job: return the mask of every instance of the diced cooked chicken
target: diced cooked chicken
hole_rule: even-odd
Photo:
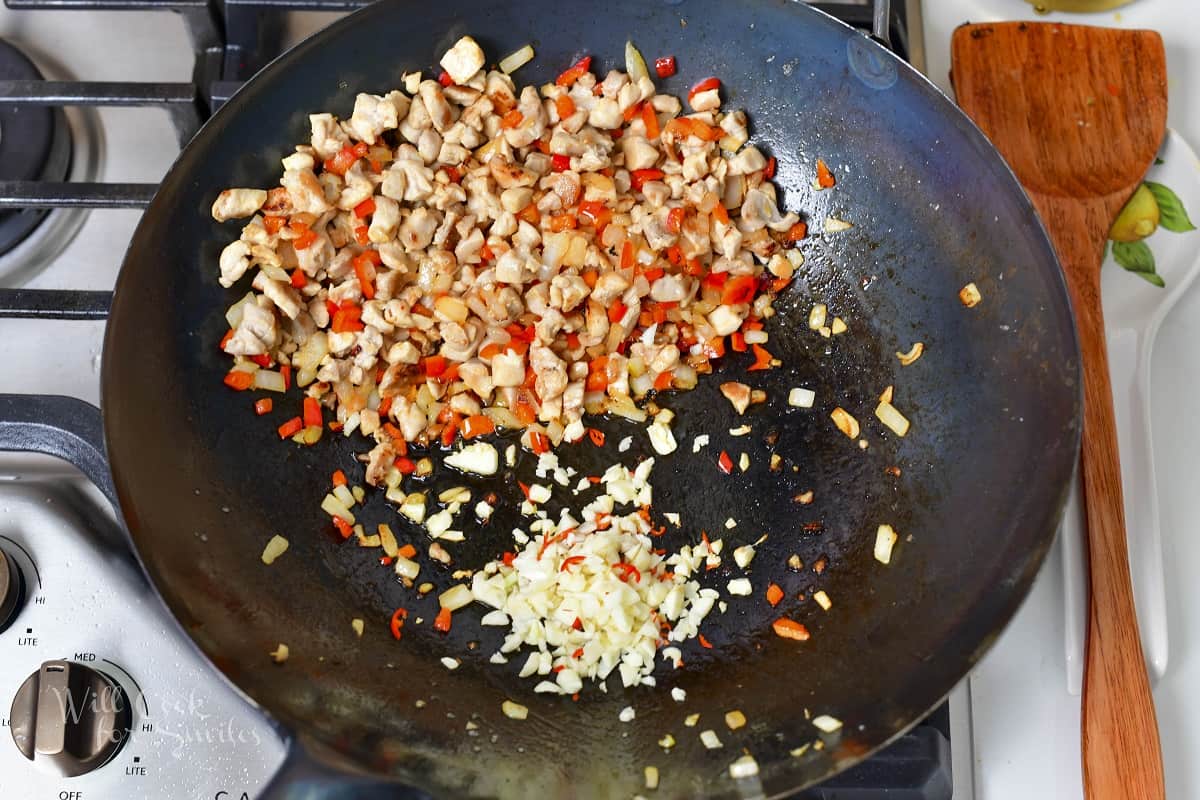
[[[320,215],[329,210],[331,206],[327,199],[320,183],[312,170],[286,170],[281,179],[281,184],[286,190],[292,205],[297,211]]]
[[[440,132],[448,129],[455,120],[454,110],[446,100],[442,86],[435,80],[425,80],[420,85],[419,90],[420,96],[433,127]]]
[[[224,190],[218,196],[212,207],[211,214],[216,221],[223,222],[231,219],[249,217],[259,210],[267,200],[267,194],[266,190],[237,188]]]
[[[525,379],[525,359],[522,354],[511,352],[501,352],[494,355],[491,362],[491,378],[495,387],[514,387],[522,385]]]
[[[262,297],[259,302],[249,302],[242,305],[242,317],[233,334],[225,344],[224,348],[226,353],[236,356],[251,356],[268,354],[279,343],[279,334],[276,318],[270,307],[271,303]]]
[[[335,117],[328,113],[310,115],[311,135],[311,146],[318,157],[322,159],[329,159],[336,155],[349,141],[347,134],[342,130]]]
[[[464,84],[474,76],[483,66],[485,62],[485,55],[476,41],[471,36],[462,36],[442,58],[439,63],[456,84]]]
[[[374,200],[374,209],[368,231],[368,236],[371,242],[378,244],[386,243],[395,238],[400,222],[400,207],[397,201],[388,197],[376,196]]]
[[[744,414],[750,403],[751,395],[751,389],[748,385],[738,382],[725,382],[720,385],[720,391],[730,402],[735,410],[739,415]]]
[[[391,99],[361,92],[356,97],[352,115],[349,121],[349,126],[355,137],[373,146],[384,131],[397,128],[399,123],[397,107]]]
[[[235,240],[224,248],[219,259],[220,276],[219,281],[223,287],[229,288],[244,275],[250,265],[250,245],[240,240]]]
[[[220,256],[220,282],[227,287],[252,273],[253,301],[240,303],[241,318],[223,346],[236,359],[264,356],[295,367],[294,379],[345,427],[378,438],[365,460],[369,484],[394,483],[395,433],[420,447],[447,434],[445,409],[467,418],[484,413],[542,430],[555,443],[584,436],[584,397],[601,397],[600,409],[623,411],[667,375],[676,389],[693,384],[697,373],[710,372],[711,342],[773,315],[771,283],[760,276],[782,277],[784,236],[799,217],[781,209],[761,151],[749,144],[745,112],[722,112],[719,89],[694,93],[686,119],[679,98],[658,94],[653,81],[612,70],[601,80],[587,72],[568,86],[515,87],[509,75],[489,70],[478,42],[464,36],[441,58],[448,84],[407,75],[404,91],[357,95],[350,118],[311,114],[311,137],[282,159],[280,187],[228,189],[213,201],[214,219],[251,218]],[[728,291],[700,276],[711,274],[754,277],[753,292],[727,305]],[[587,392],[601,363],[606,392]],[[441,358],[454,380],[431,374]],[[372,410],[373,397],[391,403],[382,414]]]

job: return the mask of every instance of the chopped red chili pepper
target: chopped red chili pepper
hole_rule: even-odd
[[[581,658],[584,652],[584,647],[580,647],[573,651],[571,658],[577,659]]]
[[[444,70],[438,75],[438,82],[444,87],[449,87],[455,84],[449,73]]]
[[[656,377],[653,384],[653,388],[658,391],[665,391],[671,387],[674,376],[672,371],[667,371],[659,374]]]
[[[659,78],[667,78],[676,74],[677,68],[676,57],[674,55],[657,58],[654,63],[656,73]]]
[[[436,617],[434,623],[434,628],[439,631],[445,633],[450,632],[452,619],[451,620],[452,613],[450,608],[442,607]]]
[[[409,475],[414,473],[416,469],[416,464],[409,458],[402,456],[395,459],[394,465],[402,475]]]
[[[593,445],[600,447],[604,445],[606,437],[603,431],[595,428],[588,428],[587,431],[588,436]]]
[[[560,572],[568,571],[571,566],[579,564],[586,560],[586,556],[580,555],[571,556],[563,560],[562,564],[560,567]]]
[[[626,562],[620,562],[612,565],[614,570],[623,573],[617,577],[623,582],[628,583],[630,576],[632,576],[635,582],[641,583],[641,573],[634,565]]]
[[[755,358],[754,364],[747,368],[749,372],[770,369],[773,358],[771,354],[758,344],[751,345]]]
[[[822,159],[818,159],[816,164],[818,185],[822,188],[831,188],[836,185],[836,180],[829,168]]]
[[[777,159],[772,155],[768,160],[766,165],[762,171],[763,179],[770,180],[775,177],[777,166]]]
[[[405,622],[408,616],[408,611],[402,607],[395,610],[390,622],[390,627],[391,633],[396,640],[400,640],[402,635],[402,630]]]
[[[719,456],[718,462],[718,466],[721,471],[726,474],[732,474],[733,464],[732,459],[726,451],[722,450]]]
[[[658,139],[661,133],[655,109],[650,102],[642,103],[641,116],[646,129],[647,137],[652,141]]]
[[[550,448],[549,439],[545,434],[539,431],[530,431],[530,447],[533,452],[538,455],[548,452]]]
[[[701,646],[707,649],[712,649],[713,647],[703,634],[698,634],[697,638]]]
[[[347,539],[354,533],[353,528],[348,521],[338,516],[333,517],[333,522],[343,539]]]
[[[307,285],[307,277],[301,269],[297,267],[291,274],[290,279],[290,284],[293,288],[300,289]]]
[[[583,630],[582,620],[577,616],[572,623],[572,628],[575,630]]]
[[[502,554],[502,561],[505,566],[509,567],[513,567],[513,562],[515,558],[515,552],[507,551]]]

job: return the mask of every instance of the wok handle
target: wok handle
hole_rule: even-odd
[[[872,36],[887,47],[893,50],[890,35],[890,12],[891,0],[873,0]]]
[[[288,741],[285,760],[270,782],[257,797],[257,800],[432,800],[431,796],[411,787],[378,778],[341,770],[314,756],[309,746],[299,737],[292,736]]]
[[[105,451],[101,413],[96,406],[79,399],[65,396],[0,394],[0,452],[32,452],[60,458],[78,468],[104,495],[117,508],[117,499]]]

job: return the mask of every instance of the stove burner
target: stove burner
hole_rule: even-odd
[[[62,108],[28,105],[0,104],[0,180],[36,180],[58,182],[65,179],[71,162],[71,132]],[[28,236],[45,219],[48,209],[26,209],[0,212],[0,255],[8,252]],[[10,43],[0,39],[0,80],[45,80],[42,75],[30,59]]]

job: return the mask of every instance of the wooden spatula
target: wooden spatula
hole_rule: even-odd
[[[1100,270],[1104,245],[1112,222],[1144,177],[1165,134],[1167,84],[1163,44],[1157,33],[1045,23],[1019,23],[962,25],[952,38],[952,80],[958,101],[1008,161],[1038,209],[1052,239],[1070,290],[1082,351],[1084,375],[1083,484],[1086,501],[1090,573],[1089,621],[1082,709],[1082,752],[1085,795],[1092,800],[1162,799],[1165,795],[1159,735],[1137,624],[1129,568],[1117,443],[1100,294]]]

